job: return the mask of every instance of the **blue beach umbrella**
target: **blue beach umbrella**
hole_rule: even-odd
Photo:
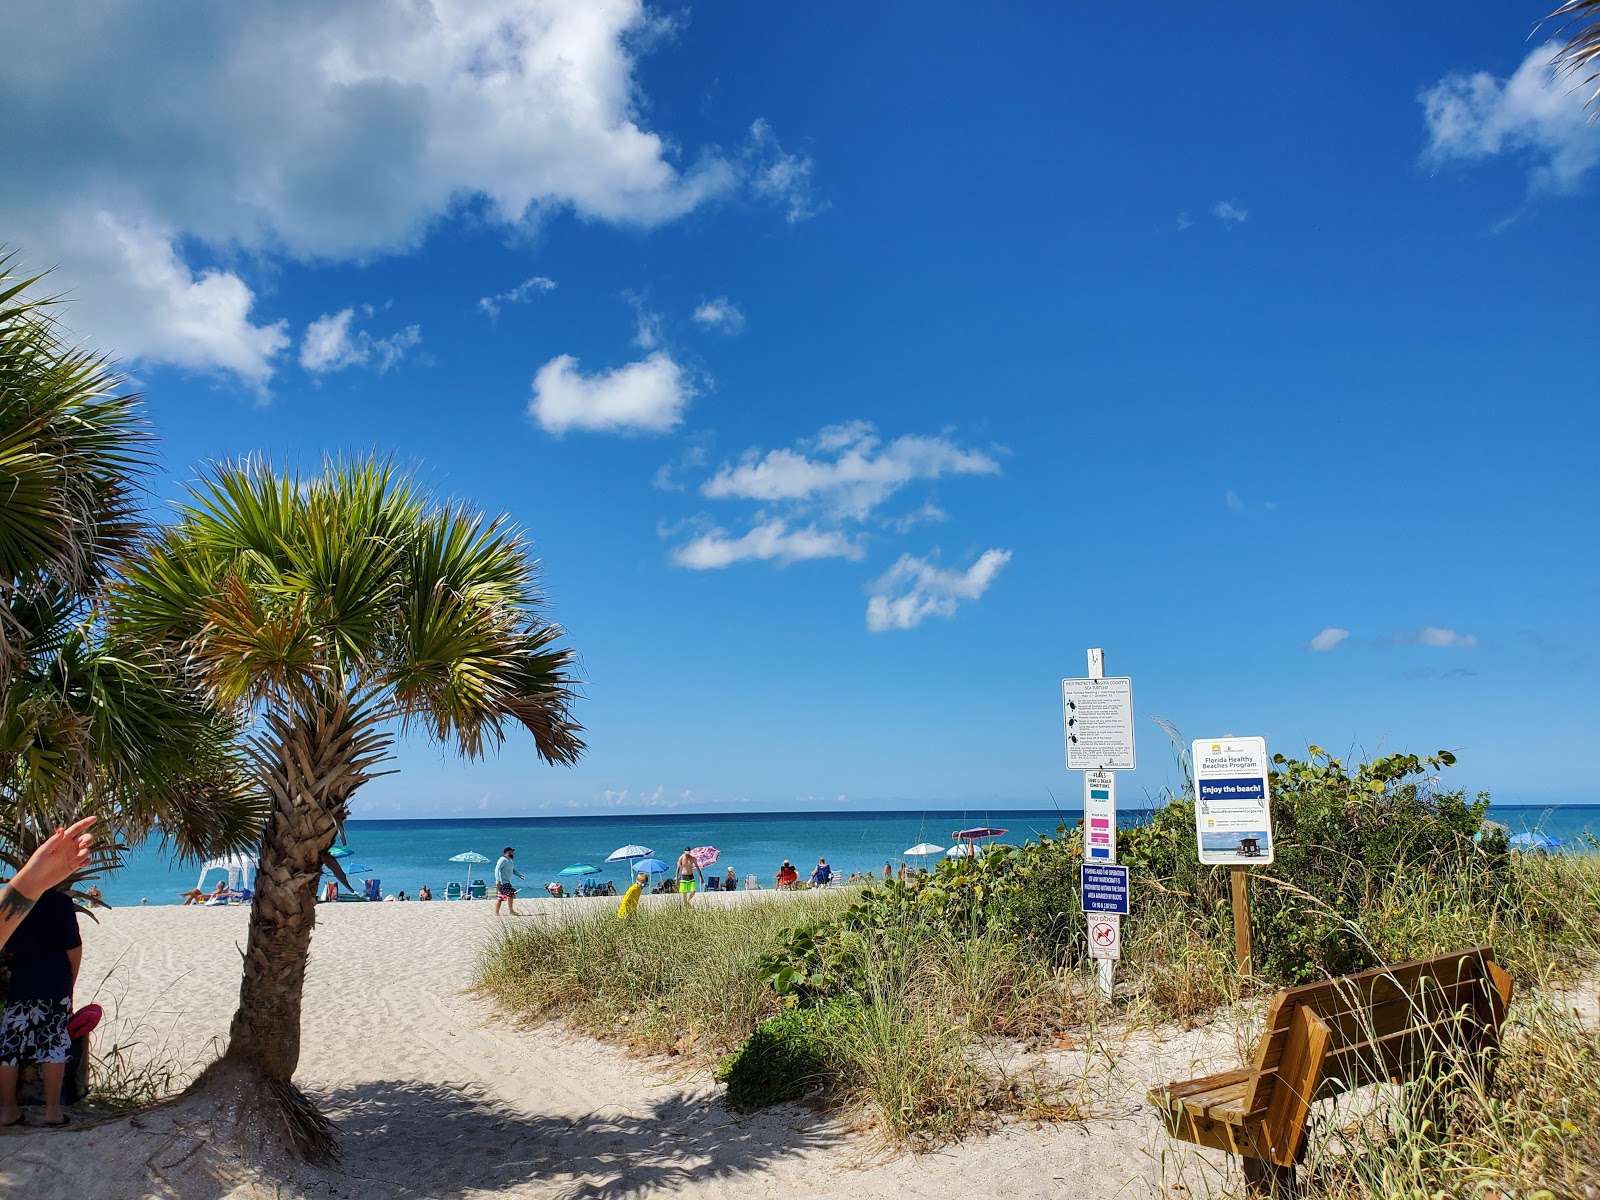
[[[327,852],[329,856],[337,859],[347,857],[354,852],[346,846],[334,846]]]
[[[653,858],[646,858],[632,865],[635,872],[641,872],[649,875],[664,874],[670,869],[663,861]]]
[[[581,876],[600,873],[600,868],[584,863],[574,863],[556,872],[560,876]]]
[[[1524,847],[1546,851],[1561,848],[1564,844],[1563,840],[1541,833],[1535,833],[1523,832],[1508,839],[1511,846]]]
[[[490,862],[488,858],[474,851],[467,851],[450,857],[447,861],[466,864],[480,864]],[[469,867],[466,883],[470,888],[470,878],[471,872]]]

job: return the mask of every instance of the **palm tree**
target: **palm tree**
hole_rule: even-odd
[[[314,889],[355,794],[389,756],[392,731],[415,731],[470,758],[499,746],[515,725],[532,733],[535,752],[549,764],[573,764],[585,748],[572,716],[572,651],[556,646],[561,630],[545,621],[534,562],[521,535],[502,518],[491,520],[460,506],[439,504],[388,462],[365,459],[331,462],[305,480],[255,461],[216,466],[195,486],[177,521],[145,546],[116,592],[114,624],[182,661],[189,675],[215,700],[254,716],[252,751],[271,807],[263,840],[238,1009],[224,1057],[198,1081],[247,1123],[271,1115],[299,1153],[317,1160],[335,1155],[330,1127],[290,1082],[299,1060],[302,988],[315,912]]]
[[[114,865],[125,848],[156,830],[185,857],[216,853],[253,843],[264,815],[235,748],[238,720],[182,686],[161,656],[114,639],[99,613],[100,595],[120,556],[135,546],[139,533],[139,483],[152,461],[138,402],[104,358],[69,345],[54,318],[54,301],[29,297],[39,279],[9,275],[11,256],[0,253],[0,860],[16,867],[54,826],[93,811],[113,838],[98,847],[87,875]]]

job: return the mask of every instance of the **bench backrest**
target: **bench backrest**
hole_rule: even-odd
[[[1479,947],[1286,990],[1273,999],[1257,1052],[1254,1077],[1244,1105],[1249,1118],[1262,1124],[1272,1159],[1287,1166],[1298,1156],[1310,1103],[1324,1096],[1381,1081],[1405,1081],[1418,1078],[1450,1050],[1476,1051],[1496,1044],[1511,994],[1511,981],[1488,947]]]

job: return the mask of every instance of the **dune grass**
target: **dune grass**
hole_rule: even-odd
[[[477,969],[477,985],[509,1012],[528,1020],[557,1020],[595,1037],[620,1042],[647,1054],[682,1054],[712,1062],[741,1045],[761,1022],[779,1013],[779,998],[758,977],[757,964],[791,928],[838,913],[854,898],[846,891],[753,898],[736,904],[697,903],[685,911],[675,902],[643,905],[632,920],[619,920],[609,905],[553,920],[507,925],[482,952]]]

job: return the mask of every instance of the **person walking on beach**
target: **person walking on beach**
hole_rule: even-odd
[[[686,846],[676,865],[676,873],[682,906],[688,908],[696,888],[697,875],[703,883],[703,869],[692,853],[691,848]]]
[[[57,1128],[70,1122],[59,1104],[72,1043],[68,1028],[72,1010],[72,995],[81,964],[82,947],[74,904],[66,894],[53,888],[42,892],[9,938],[8,948],[12,956],[10,981],[4,1016],[0,1020],[0,1127],[22,1125],[26,1119],[18,1103],[18,1084],[21,1066],[28,1063],[41,1063],[45,1105],[42,1125]]]
[[[636,913],[642,893],[649,880],[648,874],[641,872],[636,875],[635,881],[625,892],[617,911],[618,918],[629,919]]]
[[[514,870],[514,848],[507,846],[495,865],[496,893],[495,915],[499,915],[501,903],[506,903],[510,915],[515,916],[514,901],[517,891],[512,882],[512,876],[525,881],[525,877]]]

